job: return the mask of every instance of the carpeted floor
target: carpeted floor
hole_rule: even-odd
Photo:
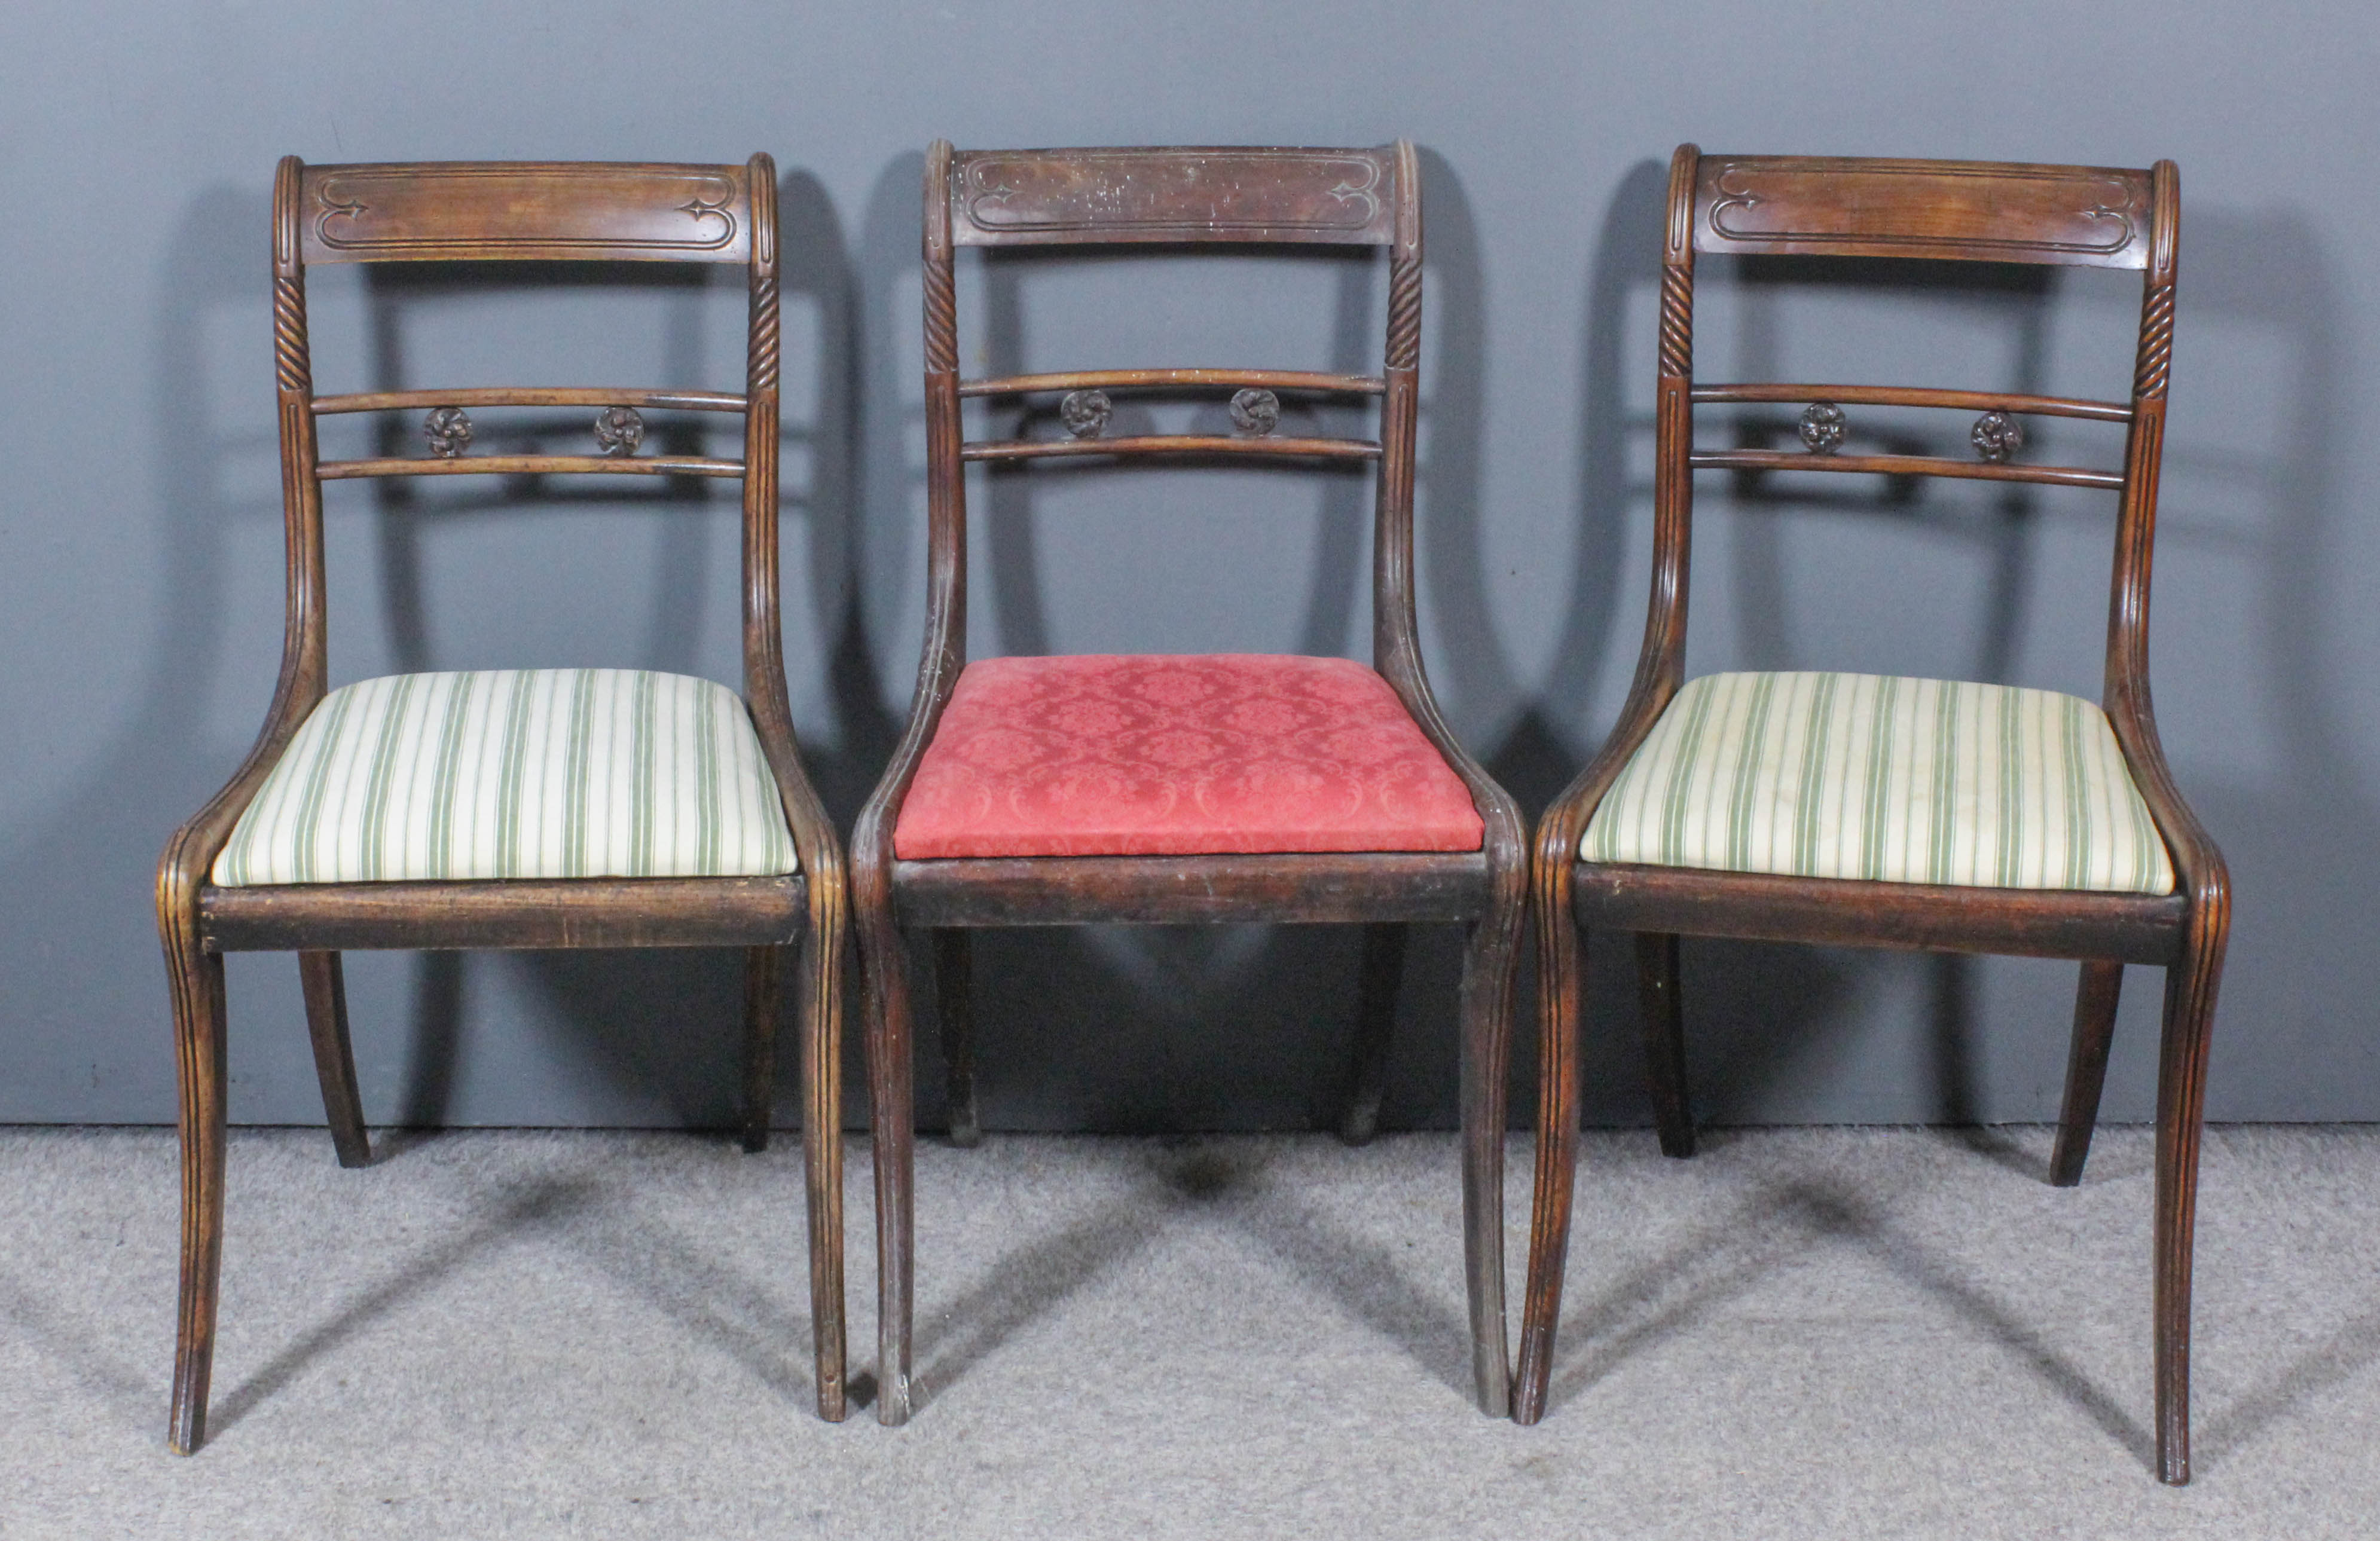
[[[1484,1419],[1469,1406],[1452,1137],[1399,1136],[1354,1151],[1320,1136],[1148,1141],[993,1136],[979,1151],[919,1150],[920,1414],[905,1430],[811,1416],[797,1141],[751,1159],[713,1137],[495,1132],[392,1138],[375,1168],[340,1171],[321,1132],[236,1132],[212,1443],[188,1461],[163,1449],[175,1275],[176,1149],[170,1132],[0,1131],[0,1536],[1160,1537],[2374,1536],[2380,1515],[2380,1129],[2210,1131],[2199,1237],[2196,1484],[2168,1491],[2149,1471],[2149,1141],[2143,1130],[2105,1130],[2081,1190],[2044,1186],[2047,1131],[1808,1130],[1715,1133],[1694,1161],[1662,1161],[1648,1133],[1589,1136],[1552,1413],[1534,1430]],[[851,1146],[853,1372],[873,1367],[873,1267],[866,1147]],[[1516,1301],[1529,1144],[1516,1139],[1510,1210]]]

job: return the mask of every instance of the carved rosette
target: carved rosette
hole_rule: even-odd
[[[1808,451],[1815,455],[1832,455],[1841,448],[1846,433],[1846,419],[1842,409],[1835,404],[1822,401],[1810,404],[1801,415],[1798,430],[1799,435]]]
[[[1106,393],[1097,390],[1069,392],[1060,403],[1060,416],[1069,433],[1078,439],[1099,438],[1103,431],[1111,415],[1111,404]]]
[[[623,457],[633,455],[641,444],[646,427],[639,413],[627,406],[613,406],[605,408],[594,419],[592,431],[598,444],[605,455]]]
[[[426,416],[423,426],[424,437],[433,456],[443,458],[459,457],[471,443],[474,436],[473,425],[463,408],[449,406],[433,408]]]
[[[2021,423],[2005,412],[1995,410],[1985,413],[1976,419],[1971,431],[1970,441],[1977,455],[1986,462],[2002,462],[2010,458],[2023,446],[2024,435]]]
[[[1243,435],[1261,437],[1271,435],[1277,429],[1281,415],[1281,405],[1277,394],[1269,389],[1249,388],[1239,391],[1230,400],[1229,410],[1236,431]]]

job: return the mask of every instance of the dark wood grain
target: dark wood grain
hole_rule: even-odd
[[[797,943],[815,1387],[820,1415],[839,1420],[845,1405],[842,1260],[840,1030],[845,893],[843,850],[804,771],[792,728],[781,658],[777,516],[779,328],[774,164],[762,154],[739,166],[454,164],[314,167],[285,158],[276,174],[273,234],[273,338],[287,572],[285,641],[279,682],[254,747],[225,786],[169,839],[158,873],[158,915],[171,984],[180,1076],[184,1192],[181,1292],[170,1445],[187,1454],[203,1440],[222,1250],[225,1025],[222,953],[252,948],[299,952],[311,1035],[334,1137],[343,1162],[368,1160],[337,953],[340,949],[734,946],[747,949],[745,1142],[764,1145],[771,1097],[780,948]],[[798,877],[360,883],[215,888],[208,875],[237,820],[328,686],[322,481],[345,476],[552,473],[557,471],[742,478],[744,697],[794,838]],[[742,394],[633,388],[494,387],[314,396],[304,280],[309,262],[574,259],[734,262],[747,271],[747,357]],[[523,456],[322,462],[317,416],[431,406],[636,406],[744,413],[745,458]]]
[[[1377,1135],[1395,1026],[1397,997],[1402,973],[1408,930],[1403,924],[1374,922],[1364,926],[1349,1085],[1341,1117],[1341,1137],[1350,1145],[1366,1145]]]
[[[1500,1414],[1508,1405],[1501,1225],[1504,1060],[1528,869],[1519,808],[1452,737],[1430,693],[1419,655],[1414,596],[1413,489],[1421,321],[1422,261],[1418,163],[1410,145],[1362,151],[1232,149],[957,152],[940,142],[928,152],[923,242],[928,537],[927,635],[908,727],[853,831],[852,862],[869,1049],[879,1226],[880,1420],[896,1425],[910,1416],[914,1248],[913,1022],[905,930],[998,925],[1280,921],[1359,923],[1380,931],[1420,920],[1467,926],[1461,1001],[1465,1245],[1475,1393],[1482,1408]],[[1383,853],[897,861],[892,843],[904,800],[965,661],[967,543],[965,468],[969,462],[1146,455],[1188,457],[1376,458],[1373,663],[1425,735],[1463,780],[1487,829],[1481,851],[1459,855]],[[1237,369],[1085,370],[961,382],[954,260],[958,246],[1148,243],[1384,246],[1390,273],[1387,326],[1378,376]],[[1378,396],[1377,440],[1168,436],[967,443],[961,433],[961,397],[1114,388],[1231,391],[1249,387]],[[1368,989],[1387,980],[1384,943],[1366,947]]]
[[[1681,949],[1676,933],[1639,932],[1635,935],[1640,1011],[1656,1128],[1664,1155],[1679,1159],[1691,1157],[1695,1151],[1694,1124],[1691,1110],[1681,996]]]
[[[1588,928],[2070,958],[2085,963],[2053,1182],[2080,1179],[2124,963],[2164,965],[2168,978],[2160,1078],[2154,1316],[2158,1474],[2168,1483],[2187,1481],[2190,1266],[2207,1046],[2228,924],[2228,877],[2220,855],[2176,788],[2156,735],[2148,684],[2148,585],[2173,330],[2179,176],[2169,161],[2147,170],[1800,157],[1705,156],[1687,144],[1672,159],[1658,316],[1653,587],[1636,675],[1612,737],[1540,818],[1531,875],[1539,953],[1541,1055],[1536,1178],[1515,1417],[1532,1423],[1544,1414],[1572,1212],[1579,1085],[1578,1013]],[[1605,795],[1652,731],[1683,681],[1694,469],[1860,471],[2063,483],[2119,492],[2103,703],[2117,742],[2178,872],[2175,892],[2157,895],[1953,888],[1589,863],[1579,859],[1581,836]],[[1694,263],[1697,251],[2033,262],[2140,270],[2143,298],[2130,403],[1900,387],[1746,382],[1696,386],[1693,381]],[[2129,432],[2120,473],[1890,455],[1849,456],[1694,448],[1693,406],[1797,401],[1996,410],[2125,422]],[[1684,1114],[1678,1053],[1657,1040],[1652,1066],[1666,1148],[1676,1146]],[[1645,969],[1648,1020],[1677,1012],[1674,963],[1663,958]]]

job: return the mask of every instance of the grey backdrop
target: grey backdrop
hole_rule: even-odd
[[[2374,28],[2360,5],[2006,4],[1953,17],[1895,3],[1206,6],[674,4],[22,3],[0,9],[0,358],[8,385],[0,517],[0,1121],[164,1122],[173,1110],[168,1021],[149,893],[158,847],[244,751],[275,675],[281,586],[264,272],[273,158],[779,158],[787,233],[786,655],[812,769],[846,829],[905,711],[922,619],[917,221],[923,143],[1420,143],[1429,250],[1420,567],[1427,662],[1455,725],[1534,811],[1610,725],[1634,658],[1645,583],[1652,282],[1664,161],[1682,138],[1712,149],[2182,164],[2181,290],[2154,651],[2160,718],[2178,774],[2232,860],[2239,899],[2208,1110],[2217,1119],[2380,1119],[2375,913],[2375,449]],[[1706,478],[1692,666],[1834,666],[1992,678],[2095,693],[2110,530],[2104,495],[2009,500],[1969,488],[1730,506]],[[1356,949],[1344,931],[1014,932],[987,941],[978,968],[987,1111],[995,1127],[1305,1127],[1337,1097]],[[346,483],[331,499],[334,680],[412,667],[601,662],[734,675],[735,516],[727,502],[384,503]],[[1364,489],[1344,479],[1090,472],[978,487],[978,650],[1357,649],[1366,635]],[[436,1122],[717,1124],[731,1111],[737,988],[731,960],[695,955],[351,958],[357,1050],[370,1117]],[[2071,966],[1689,944],[1688,1012],[1702,1111],[1725,1122],[2046,1118],[2062,1070]],[[2136,286],[1985,273],[1955,286],[1718,270],[1706,285],[1702,370],[2121,394]],[[480,381],[722,383],[738,378],[734,289],[639,285],[574,291],[500,323],[496,288],[412,283],[367,289],[344,272],[315,285],[322,388]],[[967,273],[971,367],[1234,362],[1329,368],[1376,346],[1376,276],[1330,260],[1209,272],[1152,304],[1112,265],[1038,261]],[[233,961],[233,1117],[320,1121],[291,960]],[[1451,1122],[1453,949],[1439,936],[1415,953],[1393,1070],[1391,1122]],[[1607,971],[1592,1000],[1591,1115],[1641,1117],[1628,996]],[[2116,1119],[2149,1113],[2157,977],[2132,970],[2105,1106]],[[2084,424],[2041,433],[2063,458],[2113,454]],[[1908,423],[1912,446],[1964,426]]]

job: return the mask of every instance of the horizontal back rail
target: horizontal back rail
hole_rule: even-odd
[[[1093,370],[1029,374],[962,381],[957,391],[962,397],[999,396],[1097,389],[1272,389],[1341,394],[1379,394],[1385,391],[1385,381],[1379,376],[1289,370],[1204,369]]]
[[[321,462],[316,470],[321,479],[329,480],[408,476],[595,474],[741,478],[747,469],[742,461],[683,455],[624,456],[519,455],[379,458]]]
[[[1718,253],[1934,258],[2143,270],[2149,264],[2152,179],[2146,170],[1937,161],[1705,154],[1700,160],[1694,198],[1693,246],[1698,251]]]
[[[970,442],[961,446],[961,459],[971,462],[1009,462],[1046,458],[1077,458],[1098,456],[1220,455],[1238,457],[1376,460],[1382,451],[1374,441],[1330,438],[1239,437],[1216,435],[1143,435],[1103,439]]]
[[[1694,404],[1821,403],[1928,407],[1974,411],[1990,411],[2118,422],[2130,422],[2135,415],[2131,404],[2072,398],[1942,389],[1793,383],[1717,383],[1693,385],[1688,397]]]
[[[634,388],[586,387],[475,387],[332,394],[315,397],[310,406],[317,416],[397,410],[432,409],[442,406],[478,407],[607,406],[619,406],[663,410],[738,413],[747,410],[747,397],[735,394]]]
[[[1187,147],[1157,149],[1092,149],[954,152],[952,159],[952,240],[961,246],[1234,241],[1387,246],[1394,238],[1396,151]]]
[[[1743,471],[1812,471],[1938,477],[2119,490],[2125,485],[2121,472],[2058,466],[2034,466],[1900,455],[1856,455],[1742,449],[1736,450],[1695,450],[1687,456],[1693,469],[1727,469]]]
[[[415,261],[561,260],[748,261],[751,256],[751,205],[745,167],[722,165],[516,163],[431,163],[407,164],[309,165],[303,171],[298,198],[300,257],[308,264]]]

